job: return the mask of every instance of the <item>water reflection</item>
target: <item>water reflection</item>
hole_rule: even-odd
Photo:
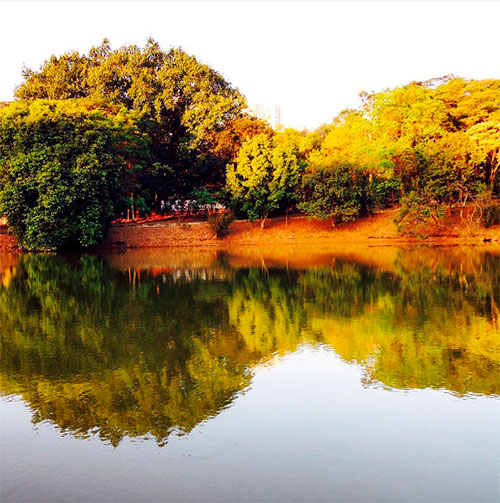
[[[82,437],[95,434],[116,446],[123,437],[152,436],[162,445],[172,432],[189,432],[200,422],[217,414],[251,384],[252,368],[306,344],[328,344],[343,360],[363,366],[365,385],[397,389],[440,388],[460,396],[499,395],[500,335],[499,325],[500,257],[498,250],[372,248],[316,253],[306,250],[262,252],[242,251],[138,251],[106,256],[0,255],[0,330],[2,357],[2,394],[21,396],[31,407],[34,422],[49,420],[65,432]]]

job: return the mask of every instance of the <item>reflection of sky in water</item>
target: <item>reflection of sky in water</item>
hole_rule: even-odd
[[[494,501],[498,500],[499,388],[500,333],[498,324],[499,254],[468,249],[358,250],[351,252],[324,253],[298,252],[283,258],[281,250],[270,256],[199,251],[192,253],[149,251],[99,257],[16,256],[0,255],[0,335],[2,346],[2,431],[2,501],[293,501],[376,501],[399,500]]]

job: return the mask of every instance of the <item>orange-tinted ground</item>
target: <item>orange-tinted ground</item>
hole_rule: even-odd
[[[7,230],[5,226],[0,226],[0,250],[4,251],[15,250],[17,247],[17,240],[12,236],[7,233]]]
[[[207,222],[184,220],[162,220],[150,222],[124,223],[112,225],[105,246],[122,248],[177,247],[202,246],[207,247],[230,247],[244,245],[255,245],[259,247],[273,247],[303,245],[313,246],[346,245],[357,243],[387,244],[422,243],[462,244],[489,241],[500,244],[500,225],[488,229],[480,228],[467,228],[460,224],[457,218],[447,222],[445,227],[434,229],[435,237],[427,240],[403,238],[398,235],[393,220],[398,210],[391,209],[348,224],[342,224],[333,229],[328,221],[321,222],[301,216],[290,217],[287,224],[284,217],[268,219],[265,230],[260,228],[260,221],[250,222],[242,220],[232,223],[227,237],[218,241]],[[0,232],[0,250],[15,249],[15,241],[3,228]]]
[[[357,243],[393,243],[422,242],[422,240],[403,238],[398,235],[393,220],[398,210],[388,210],[357,221],[332,228],[328,221],[321,222],[301,216],[290,217],[287,224],[284,217],[268,219],[265,230],[260,228],[260,220],[252,223],[245,220],[236,221],[230,227],[228,237],[218,241],[207,222],[191,221],[177,222],[169,221],[161,221],[152,223],[122,224],[112,226],[107,243],[108,245],[122,247],[151,247],[218,246],[228,247],[244,245],[271,246],[309,245],[316,246]],[[445,229],[440,229],[437,236],[424,242],[463,243],[473,243],[485,240],[500,241],[500,225],[488,229],[480,228],[468,229],[451,220]]]

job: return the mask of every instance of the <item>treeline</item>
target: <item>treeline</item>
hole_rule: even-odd
[[[342,112],[333,122],[312,132],[292,130],[274,132],[268,124],[247,114],[245,97],[219,74],[179,48],[164,52],[153,39],[142,48],[128,45],[113,51],[107,40],[84,55],[74,52],[52,57],[36,71],[24,69],[24,81],[16,91],[17,101],[0,109],[0,212],[26,249],[56,248],[69,244],[90,245],[100,242],[112,218],[129,218],[168,211],[174,201],[190,201],[194,208],[220,204],[243,217],[265,221],[268,214],[298,211],[317,218],[330,219],[333,225],[402,202],[398,222],[401,232],[418,232],[427,222],[472,202],[476,209],[473,213],[485,226],[497,222],[500,214],[492,199],[499,191],[500,109],[500,80],[471,81],[453,77],[444,77],[374,94],[361,93],[362,107]]]

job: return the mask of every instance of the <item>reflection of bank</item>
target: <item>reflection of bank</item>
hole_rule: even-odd
[[[8,287],[16,273],[16,268],[18,264],[19,260],[19,256],[15,254],[4,253],[0,253],[0,286]]]

